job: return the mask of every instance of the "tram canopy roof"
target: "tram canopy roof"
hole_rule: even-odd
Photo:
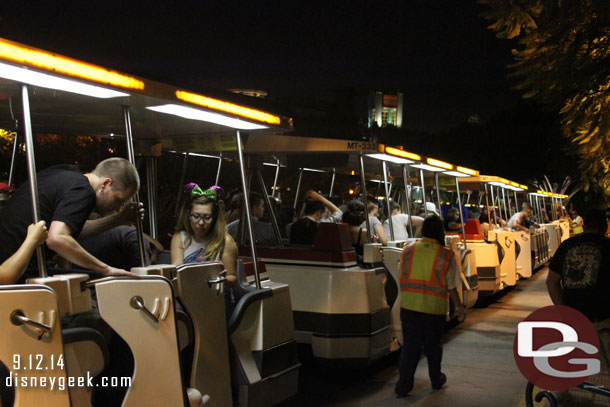
[[[431,158],[379,143],[364,141],[290,136],[282,135],[258,135],[254,134],[249,137],[244,151],[249,154],[259,154],[265,156],[272,156],[277,160],[284,161],[284,166],[290,157],[301,156],[300,162],[309,163],[313,162],[309,167],[326,168],[344,168],[358,171],[360,167],[359,160],[360,155],[377,163],[383,161],[394,164],[406,164],[413,168],[422,169],[429,172],[436,172],[455,177],[468,177],[479,174],[478,171]],[[324,155],[331,155],[335,159],[331,165]],[[309,160],[302,158],[308,155],[314,158]],[[278,165],[275,163],[265,163],[269,165]],[[306,167],[306,164],[299,167]]]
[[[533,192],[529,193],[529,195],[536,196],[544,197],[548,197],[562,199],[568,198],[570,196],[563,194],[561,194],[550,192],[539,190],[535,191],[537,192]]]
[[[125,130],[121,106],[129,106],[131,111],[133,135],[136,141],[164,141],[163,146],[180,147],[185,151],[206,149],[206,137],[217,134],[219,142],[229,142],[224,138],[229,136],[233,141],[235,129],[251,132],[262,131],[270,133],[280,133],[293,130],[292,119],[264,111],[242,102],[242,96],[229,93],[212,96],[122,73],[0,38],[0,128],[14,129],[16,119],[20,118],[21,84],[29,85],[32,128],[35,132],[103,136],[123,135]]]
[[[500,177],[496,176],[482,175],[477,176],[464,178],[459,179],[460,184],[466,188],[471,189],[478,189],[479,184],[487,184],[515,191],[523,191],[528,190],[528,186]]]

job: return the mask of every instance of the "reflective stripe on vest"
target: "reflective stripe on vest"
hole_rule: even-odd
[[[424,239],[406,246],[401,257],[401,274],[400,278],[401,294],[401,307],[411,310],[431,314],[445,314],[447,310],[447,302],[448,294],[445,275],[451,264],[453,252],[443,247],[433,240],[429,239]]]

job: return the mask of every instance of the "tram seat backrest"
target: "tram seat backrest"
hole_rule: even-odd
[[[62,334],[64,345],[65,363],[71,376],[78,377],[86,377],[88,372],[90,376],[95,377],[100,374],[109,363],[109,353],[106,341],[99,331],[85,327],[63,329]],[[73,407],[89,407],[91,404],[92,393],[90,388],[84,387],[76,386],[69,389]]]
[[[221,285],[209,284],[208,281],[217,279],[224,268],[220,263],[192,263],[182,265],[177,267],[177,290],[179,299],[192,321],[194,340],[191,359],[187,361],[189,373],[184,377],[189,377],[189,386],[210,397],[212,405],[232,405],[230,379],[228,340],[226,328],[225,303]]]
[[[483,236],[479,220],[477,219],[467,219],[464,229],[466,236],[466,240],[483,240]]]
[[[352,249],[352,243],[349,230],[349,227],[347,223],[335,223],[324,222],[320,223],[314,240],[313,247],[314,250],[329,251],[346,251]]]
[[[0,361],[12,372],[20,376],[25,374],[30,377],[46,377],[47,382],[51,380],[66,380],[66,370],[56,366],[49,366],[52,354],[54,362],[60,359],[65,362],[57,299],[53,291],[48,287],[40,285],[9,285],[0,287],[0,349]],[[46,406],[51,407],[67,407],[71,405],[67,385],[64,391],[57,390],[50,392],[47,387],[35,386],[24,388],[18,385],[15,389],[14,407]],[[11,322],[11,314],[18,310],[22,311],[24,316],[52,327],[51,332],[44,334],[39,341],[40,329],[27,325],[16,325]],[[28,355],[38,358],[42,358],[44,364],[48,369],[41,370],[29,369]],[[27,366],[28,370],[14,370],[14,355],[21,355],[20,361],[22,366]],[[8,392],[3,387],[6,383],[3,377],[1,391],[5,396]],[[33,364],[37,364],[37,360],[33,360]]]
[[[95,287],[100,315],[128,345],[134,357],[134,372],[131,385],[128,390],[123,401],[122,407],[134,407],[148,405],[166,405],[176,406],[187,405],[186,393],[183,387],[179,358],[173,289],[168,279],[158,276],[148,276],[137,279],[128,279],[110,278],[96,283]],[[159,321],[155,322],[144,310],[132,306],[133,297],[140,297],[144,305]]]

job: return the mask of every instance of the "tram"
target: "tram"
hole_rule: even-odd
[[[475,251],[476,262],[478,270],[481,296],[491,295],[507,287],[514,286],[519,278],[529,278],[532,274],[530,239],[529,234],[521,231],[510,231],[502,227],[495,227],[495,222],[489,222],[489,230],[482,230],[478,219],[468,219],[467,228],[473,231],[471,245]],[[475,192],[480,206],[487,208],[488,213],[494,211],[500,218],[508,220],[518,209],[518,193],[527,190],[527,186],[500,177],[482,175],[477,177],[461,178],[460,183],[464,189]],[[510,198],[513,192],[514,201]]]
[[[262,406],[275,404],[297,393],[299,364],[297,359],[289,287],[285,284],[269,280],[261,283],[256,248],[252,247],[249,260],[238,263],[238,281],[234,290],[237,301],[236,309],[226,319],[222,291],[225,279],[221,274],[222,267],[215,263],[143,266],[134,270],[141,278],[95,277],[89,273],[51,274],[40,246],[37,250],[40,277],[28,280],[28,284],[0,286],[0,361],[10,377],[33,375],[38,382],[61,379],[66,384],[69,377],[94,376],[102,372],[108,361],[108,345],[95,329],[77,328],[75,332],[62,329],[59,318],[88,311],[92,304],[91,293],[95,292],[100,316],[129,346],[135,365],[122,406],[162,405],[173,406]],[[231,144],[238,155],[243,175],[242,137],[250,133],[279,133],[292,129],[288,119],[225,99],[219,99],[117,72],[5,40],[0,39],[0,127],[7,129],[14,128],[14,108],[23,112],[23,127],[16,133],[25,140],[34,221],[39,220],[35,157],[33,139],[35,134],[74,134],[125,138],[130,161],[135,163],[135,154],[156,157],[160,145],[188,152],[198,152],[212,140]],[[16,407],[39,405],[54,407],[93,405],[91,388],[74,386],[58,388],[6,386],[2,379],[0,394]],[[147,165],[149,208],[154,208],[154,165]],[[23,363],[15,363],[16,354],[21,361],[35,355],[41,359],[40,369],[26,370]],[[247,268],[251,268],[256,281],[250,285],[245,278]],[[142,225],[138,219],[140,250],[143,255]],[[246,180],[242,178],[243,193],[247,202]],[[250,216],[245,220],[252,237]]]
[[[538,190],[528,194],[528,200],[534,211],[536,218],[540,220],[539,225],[540,231],[538,240],[535,241],[535,245],[532,250],[535,261],[537,265],[543,264],[550,260],[558,248],[561,242],[570,237],[570,224],[561,201],[569,196],[561,194]],[[546,206],[546,199],[549,199],[550,207]]]
[[[392,226],[390,240],[387,246],[376,243],[365,244],[361,264],[357,259],[346,224],[321,223],[312,246],[292,245],[281,239],[276,220],[272,219],[276,233],[277,245],[273,247],[258,245],[258,250],[265,262],[266,271],[271,279],[289,284],[291,288],[297,342],[310,347],[318,363],[333,366],[365,366],[399,348],[402,341],[401,325],[399,316],[398,285],[400,274],[400,254],[407,241],[395,241]],[[367,195],[366,185],[368,176],[382,174],[387,203],[390,197],[387,173],[389,164],[398,164],[404,176],[405,190],[411,191],[413,179],[409,178],[409,166],[418,168],[422,177],[425,171],[432,174],[440,172],[450,177],[471,176],[474,171],[444,163],[444,167],[436,167],[426,162],[441,163],[437,160],[423,158],[416,154],[380,144],[347,140],[308,138],[281,135],[269,136],[251,135],[244,151],[254,161],[275,158],[277,171],[288,158],[313,166],[317,163],[317,170],[332,174],[331,191],[336,171],[346,171],[353,174],[360,173],[359,183],[363,196]],[[477,294],[475,268],[470,266],[471,254],[458,243],[459,239],[453,243],[465,288],[460,291],[467,306],[475,305]],[[296,188],[295,209],[305,168],[300,168],[299,181]],[[261,182],[262,192],[266,194],[266,186]],[[413,198],[409,195],[403,204]],[[367,232],[371,242],[369,225]],[[406,212],[410,214],[410,203]]]

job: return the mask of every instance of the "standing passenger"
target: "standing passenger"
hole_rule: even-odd
[[[106,276],[123,275],[133,275],[125,270],[116,268],[104,263],[87,252],[75,239],[79,237],[84,238],[97,234],[116,226],[134,221],[135,204],[124,205],[139,188],[139,178],[136,168],[128,161],[121,158],[109,158],[99,163],[91,173],[82,174],[75,165],[60,165],[47,168],[38,173],[37,177],[40,211],[40,219],[45,221],[50,228],[46,242],[47,256],[49,260],[55,252],[65,259],[86,269],[94,271]],[[32,200],[29,181],[18,188],[0,212],[0,262],[4,261],[17,251],[25,238],[28,227],[33,221]],[[20,273],[11,278],[13,283],[39,274],[34,270],[27,270],[24,276]],[[95,220],[87,220],[93,210],[107,217]]]
[[[429,375],[433,389],[440,389],[446,381],[446,376],[441,371],[442,349],[440,341],[444,328],[448,305],[447,296],[449,294],[456,307],[460,320],[464,315],[464,309],[456,288],[461,285],[454,253],[450,250],[444,247],[444,237],[443,222],[438,216],[432,215],[425,220],[422,227],[423,238],[406,246],[402,252],[400,284],[401,288],[401,318],[404,341],[399,366],[399,379],[394,390],[398,398],[407,396],[414,386],[414,375],[420,358],[422,345],[427,358]]]
[[[576,209],[572,209],[571,214],[571,226],[572,234],[575,235],[583,233],[584,231],[583,227],[584,223],[582,217],[580,217]]]

